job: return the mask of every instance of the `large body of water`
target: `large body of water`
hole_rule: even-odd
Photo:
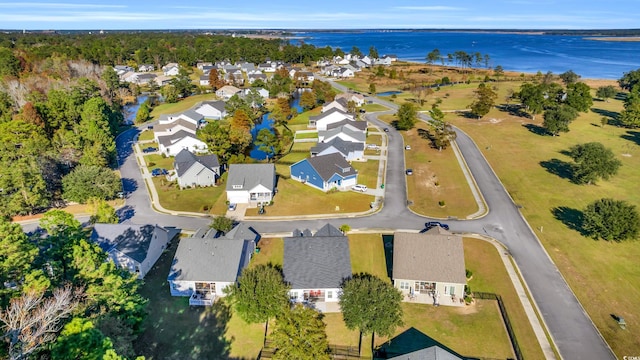
[[[470,54],[478,52],[489,55],[491,68],[500,65],[506,70],[531,73],[551,71],[556,74],[571,70],[585,78],[619,79],[626,72],[640,68],[640,42],[623,42],[587,40],[582,36],[572,36],[495,33],[453,32],[366,31],[362,32],[302,32],[294,34],[304,38],[304,42],[320,47],[329,46],[334,48],[339,47],[345,52],[349,52],[356,45],[366,55],[371,46],[375,46],[380,55],[395,54],[402,60],[424,62],[427,54],[437,47],[444,56],[457,51],[464,51]]]

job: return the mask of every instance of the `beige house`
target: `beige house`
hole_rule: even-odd
[[[394,233],[393,252],[393,269],[392,274],[394,287],[400,290],[405,296],[404,301],[441,305],[460,306],[464,304],[464,289],[466,282],[466,278],[462,237],[451,233],[439,227],[435,227],[424,233],[410,233],[398,232]]]

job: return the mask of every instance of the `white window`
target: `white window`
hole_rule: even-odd
[[[327,291],[327,297],[328,299],[332,299],[333,297],[333,291]]]
[[[243,186],[241,185],[233,185],[232,188],[235,189],[242,189]]]
[[[400,289],[403,290],[409,290],[410,286],[409,287],[409,282],[401,281],[400,284]]]
[[[297,300],[298,298],[298,293],[296,292],[290,292],[290,300]]]

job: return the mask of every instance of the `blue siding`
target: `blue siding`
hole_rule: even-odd
[[[295,178],[300,181],[305,181],[320,189],[324,189],[323,185],[323,181],[320,176],[315,170],[309,163],[307,159],[305,159],[290,166],[290,170],[292,178]]]

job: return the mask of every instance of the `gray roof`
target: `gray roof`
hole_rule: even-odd
[[[157,75],[152,73],[142,73],[137,75],[138,80],[149,79],[149,80],[153,79],[157,77]]]
[[[328,148],[333,147],[339,151],[345,156],[352,152],[357,151],[364,150],[364,143],[361,143],[346,141],[338,137],[337,137],[325,143],[319,143],[315,146],[310,149],[312,155],[320,153]]]
[[[301,161],[308,161],[310,164],[324,181],[329,180],[334,174],[338,174],[344,178],[358,173],[344,158],[341,154],[335,153],[331,154],[323,155],[305,159]]]
[[[358,130],[354,130],[344,125],[339,127],[334,128],[324,131],[319,131],[318,134],[319,137],[323,137],[324,139],[333,137],[341,133],[349,136],[352,138],[361,142],[366,142],[366,133],[362,131]]]
[[[187,116],[192,119],[195,119],[196,121],[201,120],[203,119],[203,115],[202,115],[198,113],[194,110],[192,108],[181,113]]]
[[[226,188],[227,191],[240,190],[250,190],[260,184],[273,191],[275,186],[275,168],[274,164],[231,164],[229,167]],[[242,189],[234,189],[232,185],[242,185]]]
[[[213,154],[205,155],[201,156],[197,156],[185,149],[183,149],[175,156],[174,161],[174,166],[176,170],[178,176],[181,176],[195,164],[198,163],[207,168],[216,171],[217,174],[219,172],[214,169],[219,169],[220,165],[217,155]]]
[[[225,102],[221,100],[217,100],[215,101],[204,101],[201,103],[200,103],[198,107],[200,107],[204,105],[208,105],[222,112],[226,111],[225,110]]]
[[[393,252],[393,279],[417,280],[466,284],[466,278],[462,237],[451,233],[443,229],[432,229],[423,234],[398,232],[394,233]]]
[[[191,237],[181,239],[175,254],[169,275],[167,280],[198,281],[212,281],[235,282],[244,267],[248,266],[250,255],[255,247],[255,242],[260,236],[255,230],[244,223],[240,223],[224,236],[216,237],[216,232],[208,229],[200,229]]]
[[[195,124],[183,118],[177,118],[177,120],[175,120],[169,123],[159,124],[154,127],[154,132],[162,132],[166,130],[170,129],[178,125],[181,125],[186,128],[189,129],[193,130],[195,132],[197,129],[197,124]]]
[[[180,229],[172,228],[165,228],[155,225],[111,224],[95,224],[91,236],[91,240],[100,246],[106,252],[116,249],[139,263],[143,262],[146,258],[149,247],[154,236],[156,236],[164,242],[168,242],[180,233]]]
[[[327,111],[320,114],[316,116],[310,116],[309,118],[312,120],[317,120],[315,121],[322,119],[327,116],[336,112],[340,113],[342,115],[346,118],[349,118],[351,115],[339,109],[334,107]]]
[[[166,147],[171,145],[177,141],[183,138],[188,137],[195,138],[197,139],[195,135],[191,133],[184,130],[180,130],[177,132],[169,135],[161,136],[158,137],[158,142],[164,146]]]
[[[425,334],[412,327],[382,345],[379,350],[385,354],[385,359],[404,360],[410,360],[414,359],[427,360],[463,360],[467,358],[459,354]]]
[[[344,279],[350,278],[352,274],[348,238],[333,226],[328,224],[312,237],[306,236],[296,236],[284,239],[284,257],[283,270],[285,281],[291,284],[292,289],[306,289],[339,288]]]
[[[368,125],[367,121],[357,121],[347,119],[334,123],[333,123],[327,125],[327,130],[328,130],[341,127],[347,125],[351,126],[357,129],[362,131],[366,131],[368,126]]]

